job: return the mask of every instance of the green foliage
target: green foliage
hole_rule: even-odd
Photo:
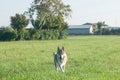
[[[64,40],[56,40],[40,41],[36,40],[28,41],[22,41],[4,42],[0,42],[0,80],[120,80],[120,37],[118,36],[71,36]],[[68,61],[66,65],[65,73],[57,72],[55,69],[54,65],[53,52],[57,51],[57,46],[64,46],[66,52],[68,56]]]
[[[58,39],[62,39],[66,38],[67,34],[66,33],[68,32],[64,30],[68,28],[68,25],[64,20],[65,17],[69,17],[72,11],[70,7],[70,5],[66,5],[61,1],[63,0],[34,0],[31,5],[31,6],[28,11],[27,13],[28,13],[30,19],[25,18],[27,17],[23,14],[15,14],[15,16],[11,16],[11,26],[14,30],[7,29],[6,27],[6,29],[2,29],[0,33],[0,40],[4,41],[8,40],[6,41],[17,40],[30,40],[34,39],[39,40],[47,40]],[[27,30],[24,28],[28,25],[29,21],[30,20],[32,24],[34,27],[34,29],[28,30]],[[35,15],[36,17],[36,18],[34,17]]]
[[[109,33],[112,35],[120,35],[120,29],[112,29],[112,31],[111,29]]]
[[[9,27],[5,28],[1,28],[0,31],[0,41],[8,41],[15,40],[17,36],[17,32],[11,28],[7,28]]]
[[[37,31],[32,35],[32,39],[37,40],[41,39],[40,38],[41,33],[38,31]]]
[[[32,35],[32,39],[41,40],[48,40],[61,39],[65,39],[67,35],[67,31],[65,30],[41,30],[39,31],[38,31]]]
[[[59,19],[61,18],[57,17],[52,21],[50,22],[53,24],[48,25],[48,23],[44,25],[43,25],[42,29],[63,29],[63,30],[68,28],[68,26],[67,22],[65,22],[63,18]]]
[[[34,0],[32,3],[31,7],[30,7],[28,12],[27,12],[30,18],[31,22],[33,25],[35,29],[40,29],[38,30],[43,29],[50,29],[54,27],[54,28],[56,27],[58,29],[63,29],[65,27],[66,29],[66,26],[63,25],[66,25],[66,21],[65,23],[64,18],[70,16],[70,14],[72,10],[70,9],[70,5],[66,5],[60,0]],[[32,17],[36,15],[36,18]]]
[[[119,29],[115,29],[113,28],[114,29],[106,28],[102,28],[102,35],[120,35],[120,29],[118,28]],[[94,33],[97,35],[99,35],[99,31],[98,31]]]
[[[22,39],[25,40],[30,40],[31,38],[29,30],[23,29],[22,32]]]
[[[68,34],[66,30],[60,30],[60,34],[59,39],[63,39],[67,38],[67,36]]]
[[[23,35],[22,31],[23,29],[24,28],[28,25],[29,21],[30,20],[26,19],[26,16],[22,14],[16,14],[16,15],[11,17],[11,25],[13,29],[17,30],[18,34],[18,41],[20,38],[20,40],[24,38],[22,37]]]
[[[36,32],[36,29],[29,29],[31,30],[22,29],[22,31],[20,33],[11,28],[4,28],[0,30],[0,40],[3,41],[19,40],[50,40],[61,39],[65,39],[67,36],[67,31],[65,30],[37,30]]]
[[[22,14],[16,14],[16,15],[11,17],[11,24],[12,28],[18,30],[16,31],[21,31],[22,29],[28,25],[29,21],[30,20],[26,19],[26,17]]]
[[[104,34],[103,33],[103,28],[102,28],[105,24],[105,22],[98,22],[97,25],[98,29],[97,33],[100,35]]]
[[[34,29],[29,29],[30,37],[32,39],[34,39],[34,34],[37,32],[36,29],[32,28]],[[38,39],[38,38],[37,37],[37,39]]]
[[[106,35],[120,35],[120,29],[110,29],[112,30],[107,29],[103,29],[103,33],[101,34]]]
[[[31,22],[35,29],[38,30],[42,28],[40,24],[40,21],[38,20],[33,20],[32,18]]]

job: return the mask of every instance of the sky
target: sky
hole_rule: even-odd
[[[70,17],[66,19],[65,19],[68,23],[70,25],[79,25],[83,24],[87,22],[94,23],[101,21],[106,21],[104,22],[110,26],[115,26],[119,27],[118,26],[120,27],[120,0],[62,0],[65,4],[69,4],[71,6],[72,12],[71,17]],[[27,11],[30,6],[30,5],[33,0],[0,0],[0,26],[6,26],[10,25],[10,17],[15,15],[17,13],[24,13],[24,11]]]

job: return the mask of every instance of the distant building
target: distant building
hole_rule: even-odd
[[[92,25],[70,25],[68,29],[68,34],[73,35],[84,35],[93,34],[93,29]]]
[[[94,32],[96,32],[98,30],[97,23],[85,23],[81,25],[70,25],[68,29],[68,34],[73,35],[85,35],[94,34]],[[108,28],[108,25],[105,24],[101,27],[104,28]]]
[[[33,29],[34,28],[31,22],[28,23],[30,24],[26,25],[28,26],[24,28],[28,29]]]

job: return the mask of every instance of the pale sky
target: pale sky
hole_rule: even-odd
[[[99,21],[105,21],[106,23],[107,24],[111,26],[120,26],[120,0],[63,0],[65,4],[70,4],[73,11],[71,16],[73,17],[67,19],[66,21],[71,25],[80,25],[87,22],[95,23]],[[10,16],[14,16],[17,13],[22,13],[28,9],[29,6],[30,8],[30,3],[34,0],[1,0],[0,3],[0,26],[6,26],[10,25]]]

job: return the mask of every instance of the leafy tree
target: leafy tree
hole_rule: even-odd
[[[102,26],[104,26],[104,22],[98,22],[97,24],[98,28],[98,32],[101,36],[103,32],[103,30]]]
[[[49,29],[67,29],[68,27],[67,21],[66,23],[63,18],[61,19],[58,17],[57,17],[52,21],[50,22],[52,23],[51,26],[50,25]],[[45,24],[42,29],[47,29],[48,28],[48,24]]]
[[[30,20],[26,19],[26,16],[22,14],[16,14],[16,15],[11,17],[11,25],[13,29],[17,30],[17,31],[21,40],[22,37],[22,29],[28,25],[29,21]]]
[[[22,14],[16,14],[16,15],[11,17],[11,24],[12,28],[18,30],[16,31],[21,31],[22,29],[28,25],[29,21],[30,20],[26,19],[26,16]]]
[[[63,24],[67,24],[64,22],[64,18],[70,16],[71,11],[70,6],[71,5],[66,5],[61,1],[63,0],[34,0],[31,6],[31,7],[28,12],[30,19],[33,25],[36,29],[50,29],[52,27],[57,25],[58,27],[59,25],[59,28],[63,27]],[[57,19],[57,23],[56,24],[54,23]],[[34,15],[36,15],[36,17],[34,20]]]

